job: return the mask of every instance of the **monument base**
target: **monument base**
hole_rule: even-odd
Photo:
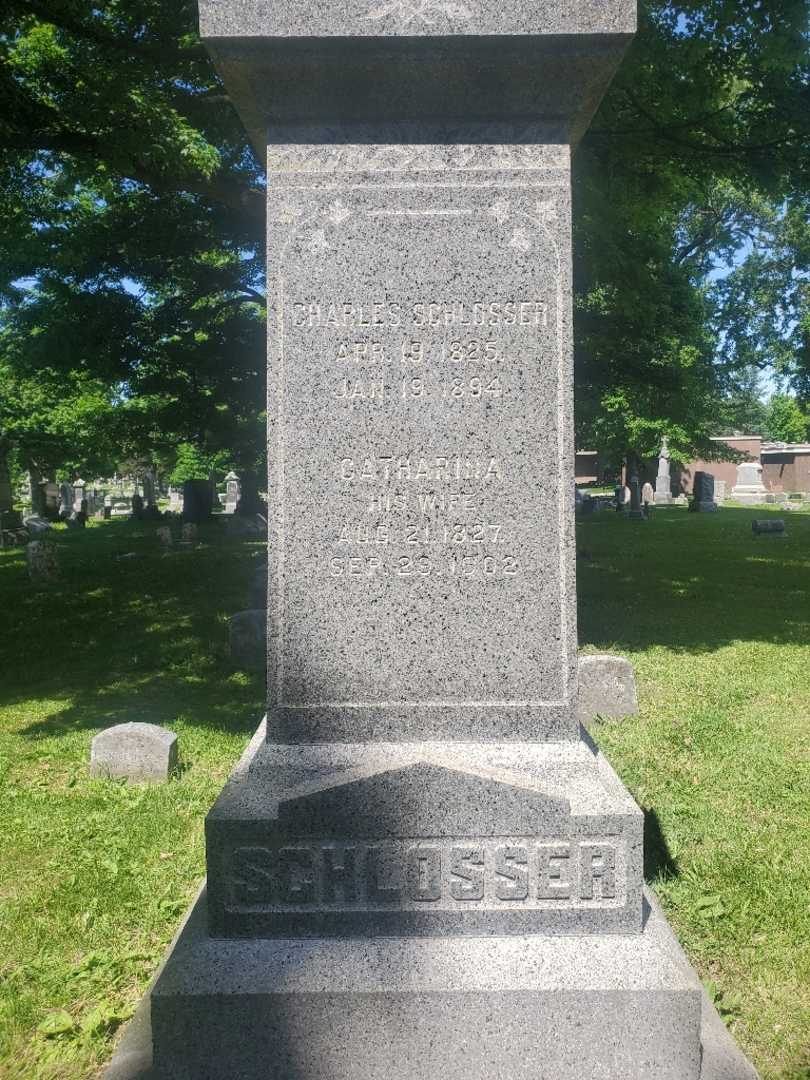
[[[760,489],[740,488],[734,487],[731,491],[731,498],[735,501],[744,505],[761,505],[767,502],[768,491],[764,488]]]
[[[650,907],[644,933],[632,936],[552,937],[541,936],[223,941],[206,935],[206,897],[201,896],[151,994],[155,1080],[291,1080],[295,1078],[427,1080],[439,1075],[448,1080],[491,1080],[492,1076],[554,1080],[698,1080],[701,1076],[701,989],[657,910]]]

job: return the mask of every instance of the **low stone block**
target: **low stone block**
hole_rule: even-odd
[[[579,658],[578,666],[579,676],[579,705],[578,714],[580,722],[586,726],[597,717],[608,719],[614,719],[637,714],[638,706],[636,686],[633,666],[626,658],[611,655],[586,655]]]
[[[134,722],[117,725],[99,733],[92,741],[90,768],[91,775],[100,778],[123,778],[134,781],[162,782],[167,780],[177,764],[177,734],[156,725],[147,723]]]
[[[229,642],[231,658],[235,665],[246,670],[263,670],[266,664],[267,613],[265,608],[242,611],[232,616],[229,622]]]
[[[784,519],[757,519],[752,522],[752,530],[755,535],[776,534],[785,534],[785,523]]]
[[[59,574],[58,552],[55,545],[46,541],[35,540],[26,545],[26,554],[29,576],[32,582],[37,583],[58,580]]]
[[[31,515],[24,519],[24,524],[32,538],[38,537],[52,530],[52,523],[47,518],[35,515]]]
[[[206,935],[204,896],[189,920],[152,992],[151,1018],[155,1052],[152,1076],[165,1080],[226,1080],[237,1073],[242,1080],[288,1080],[295,1075],[320,1080],[434,1080],[492,1080],[495,1076],[521,1080],[698,1080],[701,1076],[701,986],[678,949],[668,941],[662,917],[649,906],[643,934],[582,937],[521,935],[508,938],[460,937],[222,941]]]

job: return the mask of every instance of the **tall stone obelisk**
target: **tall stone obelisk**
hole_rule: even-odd
[[[270,495],[268,735],[247,776],[229,782],[207,820],[208,891],[179,940],[151,999],[156,1071],[165,1077],[445,1080],[640,1078],[697,1080],[701,1071],[700,988],[642,893],[642,814],[578,727],[574,557],[570,157],[635,29],[634,1],[347,0],[337,3],[201,0],[201,30],[267,169]]]

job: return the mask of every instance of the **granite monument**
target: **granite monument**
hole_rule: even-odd
[[[208,882],[150,995],[154,1075],[172,1078],[458,1080],[509,1078],[699,1080],[702,1060],[701,988],[642,883],[643,815],[578,724],[573,468],[570,158],[636,28],[633,0],[482,4],[351,0],[338,4],[201,1],[201,31],[258,151],[267,161],[270,503],[267,737],[247,772],[228,782],[206,822]]]

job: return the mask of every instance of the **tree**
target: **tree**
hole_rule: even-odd
[[[101,6],[78,0],[9,0],[0,20],[0,318],[15,346],[2,359],[19,383],[45,369],[66,382],[89,378],[106,387],[119,417],[120,452],[124,456],[172,450],[181,440],[192,442],[210,452],[229,447],[243,470],[256,466],[263,456],[264,353],[262,271],[264,197],[261,176],[238,121],[194,32],[195,5],[154,0],[109,0]]]
[[[785,394],[774,394],[771,398],[767,408],[765,432],[769,438],[775,441],[791,443],[804,443],[808,436],[808,426],[810,419],[801,408],[795,398]]]
[[[810,171],[810,65],[807,52],[808,8],[806,0],[787,0],[775,18],[772,7],[753,0],[682,0],[677,4],[649,0],[641,5],[639,33],[575,158],[575,280],[577,291],[577,403],[579,440],[620,455],[652,453],[662,434],[669,434],[674,458],[718,452],[707,440],[724,420],[742,377],[753,368],[807,369],[806,284],[789,268],[806,266],[806,233],[800,226]],[[781,245],[774,252],[768,294],[755,290],[762,269],[753,262],[735,272],[741,252],[762,252],[778,226]],[[740,278],[744,272],[749,289],[740,299]]]
[[[25,344],[12,361],[100,381],[115,404],[126,452],[170,455],[179,442],[191,443],[206,455],[231,447],[242,474],[263,455],[264,314],[263,283],[264,192],[261,172],[195,31],[195,8],[191,0],[6,0],[0,19],[0,318]],[[638,37],[575,158],[575,240],[577,419],[579,439],[618,455],[654,453],[666,433],[676,458],[712,451],[710,442],[737,391],[742,371],[776,368],[801,397],[810,398],[810,318],[807,301],[807,192],[810,188],[810,122],[807,0],[783,0],[777,9],[758,0],[643,0]]]

